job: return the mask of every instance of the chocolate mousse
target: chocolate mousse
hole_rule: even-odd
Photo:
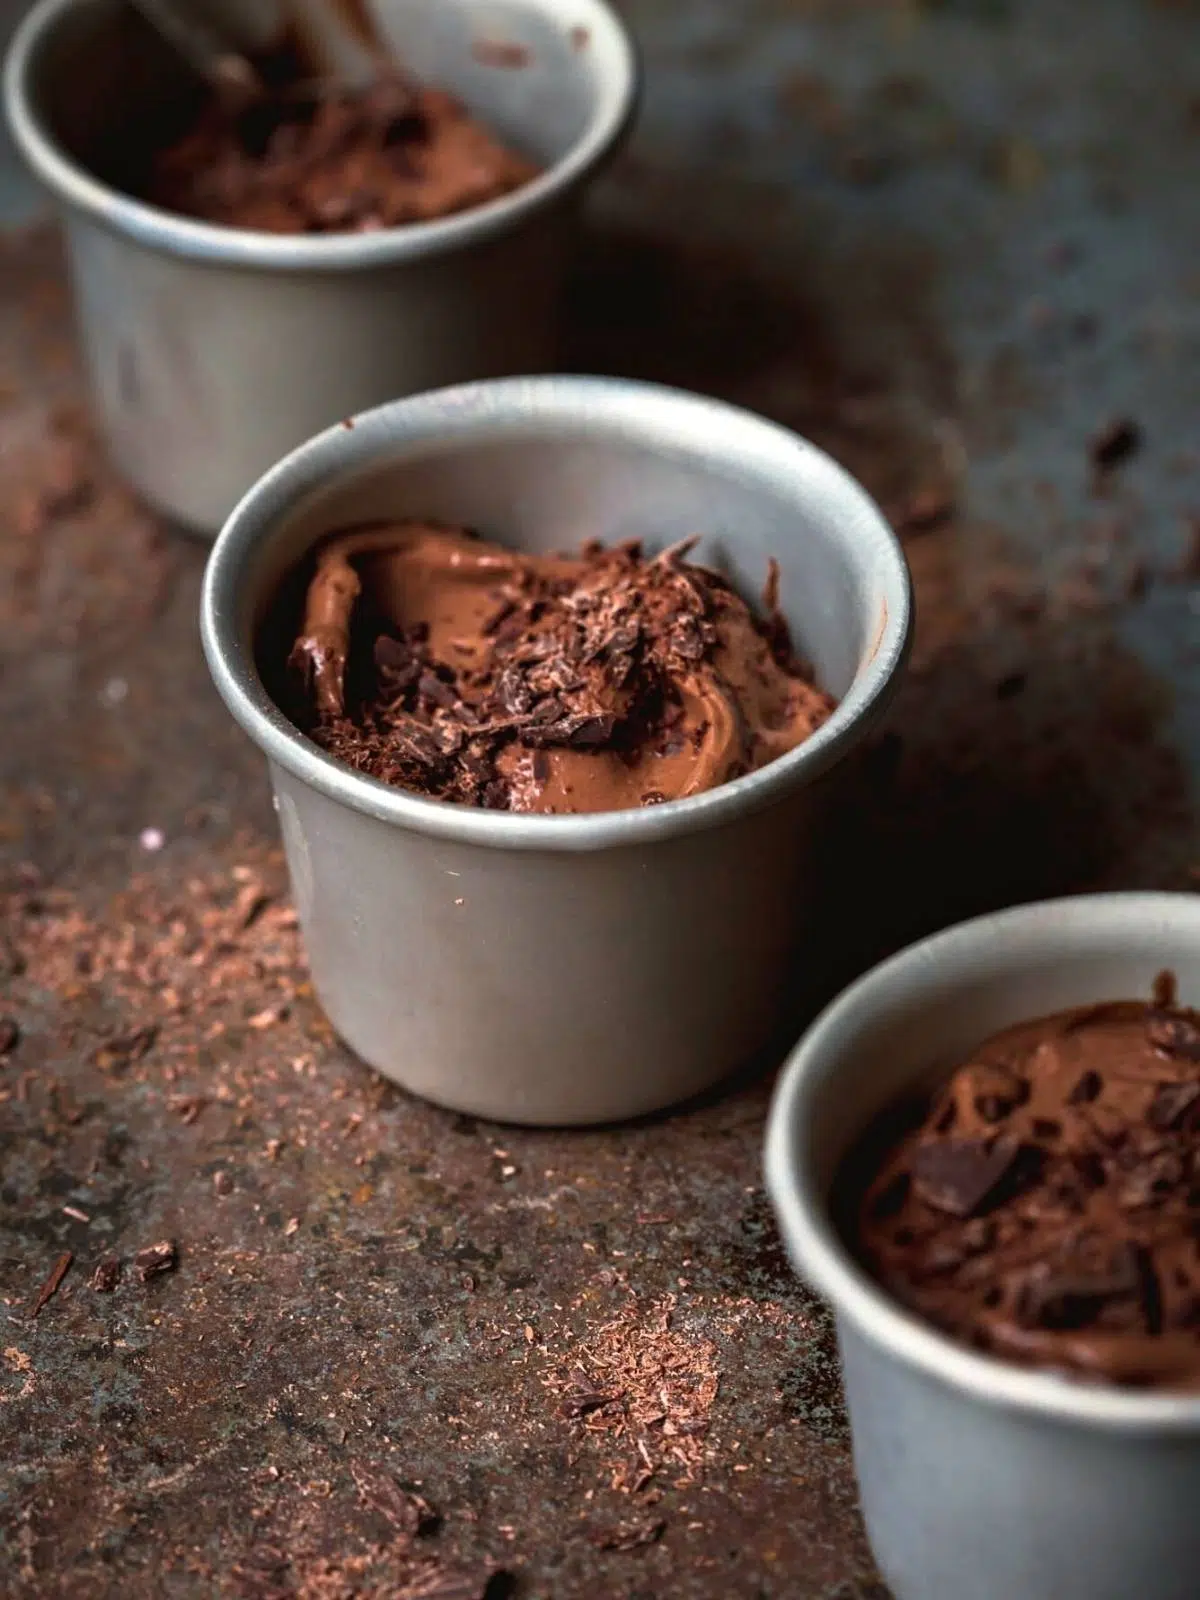
[[[1200,1014],[1158,1001],[1100,1004],[1021,1024],[985,1042],[920,1109],[897,1141],[895,1124],[907,1114],[898,1108],[873,1131],[872,1140],[891,1132],[891,1148],[858,1194],[854,1243],[865,1265],[896,1298],[945,1332],[982,1351],[1080,1378],[1159,1389],[1200,1389]]]
[[[148,170],[134,185],[143,198],[166,210],[224,226],[286,234],[365,232],[441,218],[494,200],[530,182],[539,169],[501,143],[450,94],[387,71],[362,87],[285,85],[238,112],[213,99],[206,103],[194,125],[178,140],[152,155]]]
[[[332,537],[319,551],[289,665],[306,727],[324,749],[365,774],[428,797],[494,809],[546,813],[599,812],[647,806],[701,793],[776,759],[799,744],[826,720],[835,705],[796,663],[776,602],[774,566],[762,622],[720,576],[685,560],[694,540],[647,559],[638,544],[587,545],[579,555],[526,555],[438,525],[407,522],[352,530]]]

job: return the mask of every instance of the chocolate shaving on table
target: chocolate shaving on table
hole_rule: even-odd
[[[31,1320],[37,1318],[45,1306],[56,1293],[72,1263],[73,1253],[65,1250],[57,1259],[30,1308],[29,1315]]]
[[[120,1072],[144,1058],[156,1042],[159,1028],[154,1024],[146,1024],[117,1035],[97,1046],[92,1055],[93,1063],[104,1070]]]
[[[351,1463],[350,1471],[362,1501],[384,1517],[400,1536],[407,1538],[429,1537],[439,1529],[442,1519],[426,1499],[416,1492],[405,1489],[386,1471],[373,1469],[358,1463]]]

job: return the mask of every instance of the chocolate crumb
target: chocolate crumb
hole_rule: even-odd
[[[608,1528],[596,1528],[589,1530],[588,1538],[598,1549],[619,1552],[628,1552],[656,1543],[665,1531],[667,1524],[664,1518],[643,1518],[630,1520]]]
[[[158,1033],[157,1024],[147,1024],[109,1039],[96,1048],[92,1056],[93,1063],[102,1069],[120,1072],[144,1058],[155,1043]]]
[[[1123,417],[1111,421],[1095,435],[1090,444],[1089,451],[1093,464],[1099,469],[1110,470],[1130,459],[1142,445],[1142,431],[1136,422],[1129,418]]]
[[[99,1293],[110,1293],[117,1287],[121,1274],[121,1264],[117,1256],[109,1256],[102,1259],[96,1266],[89,1281],[92,1289]]]
[[[442,1518],[424,1497],[401,1486],[386,1472],[373,1470],[358,1463],[351,1463],[350,1471],[363,1502],[384,1516],[398,1533],[409,1538],[424,1538],[434,1535],[441,1526]]]
[[[175,1244],[167,1239],[139,1250],[134,1257],[134,1267],[143,1282],[173,1269],[177,1263],[177,1252]]]

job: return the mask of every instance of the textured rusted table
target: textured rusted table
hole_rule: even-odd
[[[203,550],[160,529],[120,489],[88,439],[53,236],[34,228],[0,246],[0,1016],[0,1158],[0,1589],[7,1595],[478,1596],[858,1600],[883,1594],[862,1539],[827,1320],[788,1276],[766,1210],[758,1168],[767,1082],[634,1128],[566,1135],[494,1128],[414,1104],[348,1059],[313,1006],[284,889],[263,772],[209,691],[194,628]],[[572,307],[572,365],[658,377],[744,400],[808,432],[862,474],[904,530],[920,596],[920,635],[911,678],[871,765],[842,899],[849,966],[951,917],[1036,894],[1110,884],[1194,886],[1200,853],[1189,789],[1200,760],[1200,461],[1197,452],[1200,79],[1195,6],[1130,0],[941,1],[629,0],[649,61],[643,132],[598,204]],[[0,174],[10,211],[23,192]]]

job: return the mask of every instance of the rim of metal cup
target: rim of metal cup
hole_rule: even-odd
[[[321,793],[378,819],[433,837],[508,849],[583,851],[642,844],[728,823],[817,778],[856,745],[884,709],[908,651],[912,612],[909,572],[897,539],[878,508],[854,479],[814,445],[748,411],[673,389],[623,379],[548,376],[476,382],[393,402],[328,429],[286,457],[257,483],[235,508],[213,546],[205,574],[201,605],[201,632],[210,672],[233,717],[269,758]],[[802,745],[769,765],[701,795],[640,810],[552,817],[498,812],[425,799],[367,778],[329,757],[295,728],[270,698],[256,670],[250,636],[258,595],[245,587],[264,581],[264,557],[272,526],[333,478],[410,447],[439,446],[535,434],[540,424],[573,423],[609,437],[659,440],[664,447],[697,455],[715,452],[786,480],[801,469],[820,495],[836,498],[853,536],[865,550],[884,599],[885,617],[872,652],[831,718]]]
[[[605,0],[572,0],[572,24],[587,29],[592,40],[601,40],[613,69],[602,79],[588,125],[566,154],[514,193],[446,218],[367,233],[294,236],[225,227],[178,216],[127,195],[101,181],[71,157],[52,136],[39,110],[35,86],[40,54],[62,19],[89,0],[39,0],[15,31],[3,68],[3,98],[13,139],[37,177],[62,202],[147,247],[196,260],[274,271],[332,271],[403,263],[480,244],[508,232],[565,197],[614,152],[634,117],[640,89],[639,61],[631,35]],[[533,0],[538,9],[553,9],[545,0]]]
[[[1200,1396],[1138,1392],[1038,1373],[965,1348],[901,1307],[858,1264],[843,1242],[831,1215],[827,1187],[818,1180],[811,1147],[801,1138],[812,1105],[829,1093],[828,1085],[856,1017],[879,1008],[943,968],[986,970],[990,953],[1011,941],[1032,942],[1052,962],[1056,949],[1064,954],[1111,947],[1116,934],[1143,925],[1174,926],[1200,944],[1200,897],[1184,893],[1134,891],[1074,896],[1029,904],[970,920],[914,944],[866,973],[832,1002],[811,1026],[784,1065],[770,1112],[765,1151],[766,1181],[793,1264],[806,1280],[877,1349],[975,1402],[1060,1422],[1128,1434],[1161,1433],[1195,1434],[1200,1428]]]

